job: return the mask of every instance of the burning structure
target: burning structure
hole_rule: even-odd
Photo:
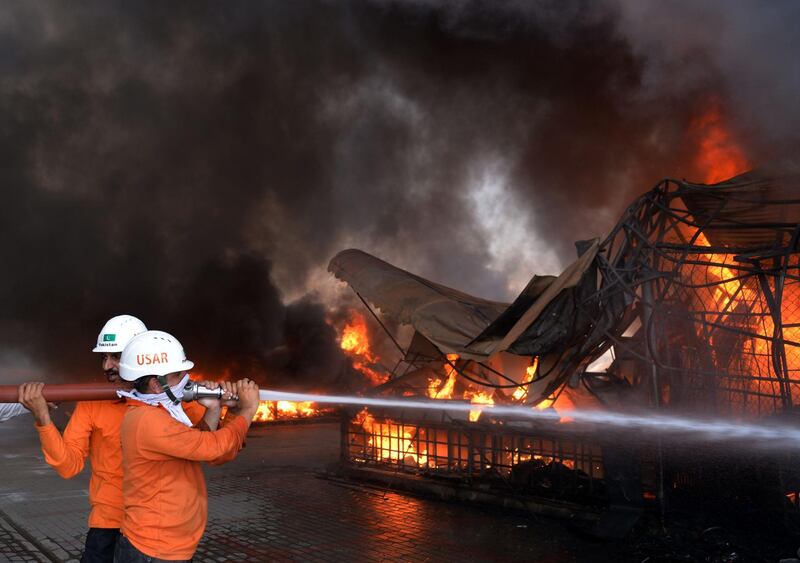
[[[633,202],[605,239],[577,242],[578,259],[557,276],[534,276],[512,304],[487,301],[426,280],[357,250],[345,250],[332,259],[329,270],[385,316],[414,328],[413,338],[388,381],[375,389],[379,393],[555,408],[562,417],[557,425],[493,419],[477,409],[462,421],[437,411],[410,417],[400,410],[351,412],[343,428],[343,462],[361,471],[386,471],[468,484],[472,491],[513,493],[526,506],[543,510],[633,508],[658,500],[661,507],[673,495],[719,475],[707,467],[700,473],[679,462],[682,452],[651,440],[634,452],[604,435],[603,429],[572,428],[568,412],[573,406],[640,412],[716,415],[742,421],[790,414],[800,397],[800,174],[789,172],[749,172],[713,185],[666,179]],[[782,501],[797,499],[798,481],[784,472],[774,485]]]
[[[638,363],[650,366],[649,404],[677,410],[702,411],[744,419],[789,412],[800,397],[797,387],[800,364],[800,246],[800,178],[795,175],[770,176],[748,173],[712,187],[666,180],[633,204],[605,242],[596,262],[601,281],[595,305],[604,309],[605,324],[590,323],[594,334],[586,340],[590,346],[600,342],[615,346],[618,357],[633,358],[639,350]],[[624,361],[617,361],[609,371],[613,379],[636,385],[645,372],[623,368]],[[627,341],[615,320],[635,316],[644,328]],[[587,385],[596,384],[588,374]]]

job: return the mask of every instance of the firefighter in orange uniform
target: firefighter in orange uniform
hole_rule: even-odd
[[[239,397],[238,406],[230,411],[222,428],[212,432],[202,432],[195,429],[182,409],[180,399],[193,363],[187,360],[182,345],[172,336],[162,331],[147,331],[131,340],[123,352],[120,362],[120,377],[134,385],[134,391],[124,394],[131,399],[121,429],[124,474],[123,481],[124,516],[115,554],[115,563],[139,563],[155,561],[189,561],[193,556],[207,523],[207,491],[200,462],[221,463],[233,459],[241,448],[252,418],[258,407],[258,386],[246,379],[237,382],[235,390]]]
[[[24,383],[19,390],[20,402],[33,413],[46,463],[50,465],[65,479],[72,478],[83,470],[87,456],[91,463],[91,475],[89,487],[89,499],[91,510],[88,520],[89,528],[81,561],[86,563],[111,562],[123,515],[122,490],[122,454],[120,444],[120,428],[126,409],[125,400],[92,401],[78,402],[62,436],[50,419],[47,403],[41,393],[43,383]],[[108,382],[119,382],[119,363],[122,350],[129,340],[147,329],[138,318],[128,315],[112,317],[102,328],[93,351],[102,355],[102,366]],[[204,408],[193,403],[188,416],[199,422],[204,416]],[[213,413],[207,413],[208,418],[213,420]]]

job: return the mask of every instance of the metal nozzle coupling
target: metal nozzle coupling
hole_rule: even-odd
[[[221,387],[214,389],[210,389],[199,384],[193,381],[189,381],[185,386],[182,401],[186,402],[195,401],[204,398],[208,398],[223,399],[224,391]],[[232,400],[238,400],[238,395],[233,395]]]

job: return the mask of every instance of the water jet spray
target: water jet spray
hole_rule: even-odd
[[[562,429],[579,428],[581,424],[592,424],[627,432],[646,431],[670,437],[705,442],[729,442],[735,440],[742,446],[800,449],[800,428],[782,424],[758,424],[719,419],[706,419],[664,414],[637,414],[608,411],[575,409],[569,411],[569,417],[575,422],[561,425]],[[465,413],[479,411],[498,420],[524,420],[557,423],[561,417],[554,409],[540,409],[519,405],[493,405],[469,403],[464,401],[374,397],[350,395],[329,395],[292,392],[266,389],[259,392],[260,401],[285,401],[363,407],[435,411],[450,413]],[[115,399],[119,385],[107,383],[91,384],[46,384],[42,390],[47,401],[104,400]],[[204,397],[218,397],[222,390],[206,388],[190,381],[184,400],[194,400]],[[18,386],[4,385],[0,387],[0,402],[18,402]]]

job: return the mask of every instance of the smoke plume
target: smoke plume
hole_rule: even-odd
[[[0,252],[7,267],[0,281],[0,362],[11,378],[94,377],[101,372],[89,350],[102,323],[113,314],[129,313],[178,336],[202,372],[270,373],[288,386],[347,385],[347,367],[325,316],[348,300],[324,271],[329,258],[343,248],[356,246],[417,273],[487,298],[511,299],[533,273],[553,273],[574,258],[573,240],[603,235],[631,199],[665,176],[696,178],[686,129],[704,105],[715,99],[753,162],[791,155],[798,145],[798,5],[793,2],[728,2],[646,2],[338,1],[297,0],[290,2],[165,2],[6,3],[0,10],[0,155],[4,198],[0,211]]]

